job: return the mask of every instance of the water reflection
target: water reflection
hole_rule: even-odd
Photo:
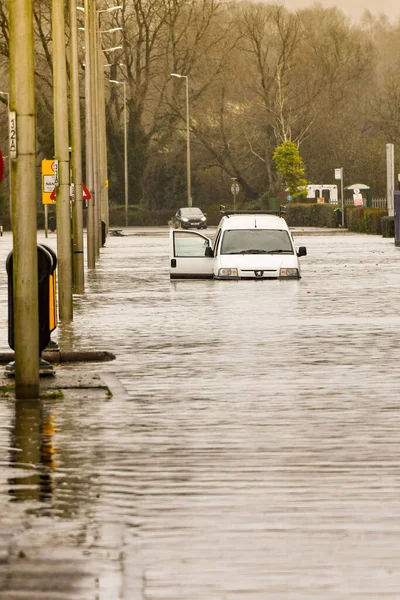
[[[16,400],[15,405],[15,414],[13,426],[11,432],[10,449],[10,463],[14,470],[21,471],[21,476],[14,476],[8,480],[9,484],[9,494],[14,501],[20,502],[36,500],[41,501],[48,501],[52,499],[53,493],[53,482],[52,475],[55,469],[55,458],[54,437],[55,429],[52,413],[44,409],[42,400]]]
[[[7,449],[7,460],[0,464],[0,508],[9,520],[11,535],[24,547],[33,547],[47,560],[36,566],[37,597],[58,598],[62,588],[66,600],[132,600],[334,600],[399,599],[400,579],[398,518],[400,514],[398,373],[400,317],[396,311],[400,281],[400,255],[391,242],[376,236],[303,237],[309,253],[302,263],[303,279],[297,282],[169,282],[168,241],[166,237],[110,238],[95,273],[89,275],[86,294],[76,299],[73,324],[55,330],[61,347],[107,349],[118,357],[110,363],[62,366],[72,378],[83,372],[113,372],[128,390],[109,399],[84,390],[66,390],[62,399],[29,405],[0,404],[0,446]],[[47,579],[49,555],[57,557],[62,587]],[[17,581],[29,588],[32,569],[25,569]],[[9,569],[9,563],[0,563],[0,589]],[[83,574],[79,587],[70,575],[72,571]],[[64,573],[72,555],[75,559],[70,572]],[[8,492],[11,487],[14,501],[10,507]],[[49,477],[44,489],[40,475]],[[6,345],[6,328],[0,334]]]

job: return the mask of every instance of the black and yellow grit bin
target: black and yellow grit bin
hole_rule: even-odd
[[[39,326],[39,354],[49,345],[51,332],[57,327],[56,284],[56,275],[57,257],[55,252],[50,248],[42,244],[37,246],[38,274],[38,302],[39,308],[38,312]],[[6,268],[8,276],[8,342],[10,347],[15,351],[14,332],[14,314],[13,291],[13,251],[11,251],[7,257],[6,262]]]

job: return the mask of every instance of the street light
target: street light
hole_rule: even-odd
[[[123,49],[123,45],[112,46],[114,47],[103,48],[102,37],[103,34],[112,34],[118,31],[122,31],[122,27],[114,27],[106,30],[102,30],[101,25],[101,15],[105,13],[114,13],[122,9],[122,4],[104,9],[96,10],[96,41],[97,47],[95,53],[95,68],[97,84],[95,92],[98,114],[96,118],[98,141],[98,148],[96,152],[97,158],[97,196],[98,200],[97,205],[98,233],[99,247],[104,245],[109,224],[108,189],[106,135],[105,98],[104,79],[104,53],[115,52]]]
[[[106,9],[98,10],[96,11],[97,13],[98,14],[106,12],[110,12],[109,13],[119,10],[122,10],[123,8],[122,4],[117,6],[113,6]]]
[[[100,30],[100,32],[101,34],[106,33],[113,33],[118,31],[122,31],[124,29],[121,27],[117,27],[106,30]]]
[[[190,207],[192,206],[191,187],[191,180],[190,157],[190,135],[189,112],[189,93],[188,76],[178,74],[174,73],[171,73],[171,76],[179,78],[184,78],[186,81],[186,115],[187,137],[187,194],[188,206]]]
[[[108,80],[112,83],[119,85],[123,85],[124,97],[124,170],[125,192],[125,226],[128,227],[128,167],[127,144],[127,116],[126,93],[126,81]]]
[[[107,48],[103,49],[103,52],[113,52],[115,51],[123,48],[123,46],[119,45],[121,46],[110,47],[112,48]],[[103,33],[102,31],[101,33]]]

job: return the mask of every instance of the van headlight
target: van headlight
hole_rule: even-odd
[[[218,276],[221,277],[238,277],[238,269],[236,268],[220,268],[218,271]]]
[[[297,268],[281,268],[280,271],[280,277],[285,278],[285,277],[298,278],[299,276],[299,272]]]
[[[202,216],[201,219],[202,222],[206,221],[206,217],[204,216]]]
[[[182,217],[182,221],[184,222],[188,222],[190,220],[188,218],[184,217]]]

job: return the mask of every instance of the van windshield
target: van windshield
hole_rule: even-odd
[[[288,232],[284,230],[258,229],[245,229],[241,230],[228,230],[224,232],[221,248],[221,254],[265,254],[284,253],[293,254],[294,250]]]

